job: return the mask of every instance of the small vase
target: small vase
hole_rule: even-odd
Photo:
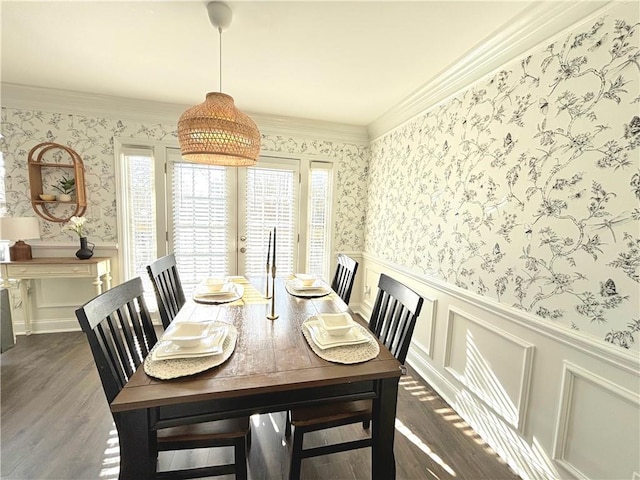
[[[61,194],[57,195],[57,200],[63,202],[67,202],[71,201],[72,198],[70,194]]]
[[[95,244],[88,242],[86,237],[80,237],[80,244],[81,248],[76,252],[76,257],[80,259],[88,259],[92,257]],[[92,245],[89,249],[88,244]]]

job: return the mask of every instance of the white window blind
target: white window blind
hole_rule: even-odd
[[[122,203],[120,211],[123,215],[120,233],[124,244],[128,246],[123,252],[125,273],[124,278],[129,279],[138,276],[142,278],[146,293],[145,300],[151,309],[157,308],[152,286],[145,267],[157,258],[155,189],[154,180],[154,162],[153,149],[144,147],[124,147],[122,158],[123,175],[121,177],[121,185],[122,193],[117,200]]]
[[[229,248],[227,239],[229,232],[228,209],[229,193],[227,185],[227,170],[223,167],[194,164],[181,161],[171,161],[172,193],[172,248],[176,258],[183,287],[187,296],[191,295],[198,282],[207,276],[227,276],[230,270],[227,253]]]
[[[312,162],[310,174],[309,219],[308,273],[319,275],[325,279],[329,279],[329,246],[330,230],[329,226],[331,198],[331,183],[332,173],[330,163]]]
[[[247,170],[246,206],[246,232],[248,249],[245,258],[245,266],[244,270],[246,275],[263,275],[265,271],[268,239],[268,233],[273,227],[277,227],[277,249],[276,272],[278,276],[288,276],[293,274],[296,235],[295,234],[295,224],[297,175],[296,171],[280,169],[252,167]]]

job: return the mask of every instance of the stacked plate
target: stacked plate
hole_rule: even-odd
[[[168,327],[159,343],[153,351],[152,360],[163,360],[183,358],[195,358],[221,354],[223,351],[223,345],[228,333],[228,326],[212,323],[190,322],[175,322]]]
[[[243,296],[244,292],[243,286],[233,282],[226,282],[216,290],[212,291],[211,287],[202,282],[196,287],[193,296],[194,300],[199,303],[214,304],[228,303],[239,299]]]
[[[365,329],[355,322],[346,312],[342,314],[320,314],[307,320],[304,325],[308,330],[314,343],[322,350],[341,346],[354,345],[368,342],[370,338]]]
[[[296,294],[301,294],[298,296],[319,296],[331,292],[331,288],[321,279],[314,276],[301,273],[297,273],[295,277],[287,281],[287,289],[290,289],[289,293]]]
[[[215,291],[211,289],[211,287],[206,284],[206,278],[197,286],[195,291],[194,296],[198,298],[213,298],[233,294],[234,296],[236,292],[234,286],[235,284],[232,282],[227,282],[223,283],[221,287],[218,287]]]

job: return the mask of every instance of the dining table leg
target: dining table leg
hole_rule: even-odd
[[[150,430],[147,409],[113,413],[119,437],[120,457],[120,465],[119,480],[137,480],[152,479],[155,475],[157,456],[157,447],[154,442],[155,436]]]
[[[376,480],[380,479],[391,480],[395,479],[396,473],[394,450],[395,422],[397,403],[398,385],[399,377],[380,380],[377,383],[378,396],[373,400],[372,423],[372,479]]]

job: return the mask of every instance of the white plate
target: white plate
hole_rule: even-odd
[[[216,326],[207,337],[199,341],[198,345],[191,347],[182,347],[169,340],[163,339],[153,353],[153,360],[163,360],[181,358],[193,358],[219,354],[222,353],[222,347],[229,329],[225,326]]]
[[[304,285],[301,280],[297,279],[291,279],[290,284],[293,289],[300,291],[315,290],[325,290],[329,287],[321,280],[317,280],[311,285]]]
[[[198,297],[212,297],[231,294],[235,294],[234,284],[230,282],[224,284],[222,288],[218,292],[213,292],[209,291],[205,285],[200,284],[196,287],[195,296]]]
[[[314,343],[322,350],[339,346],[354,345],[364,343],[369,341],[369,337],[362,332],[357,328],[353,328],[345,335],[338,337],[329,335],[317,319],[306,323]]]

